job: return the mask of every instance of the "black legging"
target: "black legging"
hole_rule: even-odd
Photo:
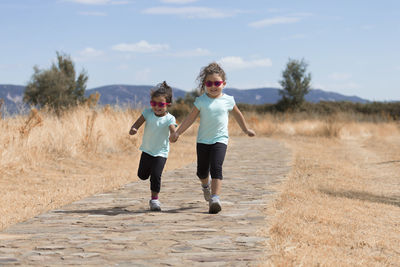
[[[161,157],[155,157],[148,154],[144,152],[142,152],[139,165],[138,172],[138,177],[142,180],[146,180],[150,177],[150,187],[151,191],[159,193],[160,192],[161,184],[161,177],[167,158]]]
[[[210,173],[212,179],[223,179],[222,168],[227,148],[227,144],[219,143],[218,142],[214,144],[207,144],[197,143],[196,149],[197,151],[197,176],[201,179],[206,179]]]

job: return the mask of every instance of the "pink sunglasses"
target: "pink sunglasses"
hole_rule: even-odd
[[[169,105],[171,103],[162,102],[150,101],[150,105],[153,107],[157,107],[155,106],[161,107],[165,107]]]
[[[205,84],[206,87],[212,87],[214,85],[215,87],[219,87],[225,82],[223,81],[213,81],[215,82],[210,81],[206,81]]]

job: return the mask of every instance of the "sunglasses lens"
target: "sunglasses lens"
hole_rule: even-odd
[[[209,81],[205,82],[206,87],[212,87],[214,85],[216,87],[220,87],[223,83],[223,81],[219,81],[211,82],[213,81]]]
[[[166,105],[166,103],[160,102],[158,104],[159,107],[165,107]]]
[[[150,101],[150,104],[152,107],[156,106],[156,102],[152,101]]]

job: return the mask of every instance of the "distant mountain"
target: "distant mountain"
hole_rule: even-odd
[[[327,101],[334,102],[345,101],[359,103],[367,103],[371,101],[369,101],[356,96],[346,96],[338,93],[325,91],[318,89],[313,89],[305,97],[306,101],[311,102],[318,103],[316,102]]]
[[[112,105],[116,105],[134,107],[143,105],[147,105],[150,100],[150,93],[153,86],[139,85],[140,86],[128,85],[111,85],[107,86],[99,87],[92,89],[86,90],[85,95],[88,96],[91,94],[98,92],[100,95],[100,99],[99,104],[104,105],[108,104]],[[180,97],[184,97],[187,92],[179,89],[173,88],[173,97],[176,99]]]
[[[12,114],[17,113],[23,110],[27,107],[25,105],[23,102],[23,95],[25,90],[25,86],[13,85],[0,85],[0,98],[4,100],[4,104],[1,108],[1,110],[0,110],[3,114],[8,113]]]
[[[150,91],[153,87],[145,85],[109,85],[86,90],[85,95],[88,96],[96,92],[100,93],[99,105],[103,105],[107,104],[114,105],[136,107],[145,105],[147,106],[149,101]],[[224,92],[235,97],[237,103],[259,104],[272,103],[276,103],[281,98],[278,88],[239,89],[229,88],[225,88]],[[16,85],[0,85],[0,98],[4,99],[5,107],[2,107],[2,111],[11,114],[21,112],[26,106],[22,100],[25,87]],[[313,89],[306,95],[305,99],[310,102],[331,101],[345,101],[361,103],[366,103],[370,101],[356,96],[347,96],[337,93],[324,91],[317,89]],[[184,96],[187,92],[181,89],[173,88],[174,99]]]
[[[100,104],[127,104],[131,106],[134,106],[145,103],[146,105],[149,100],[150,91],[152,87],[150,86],[113,85],[109,85],[92,89],[86,91],[87,96],[97,91],[101,94],[100,100]],[[278,88],[241,89],[225,88],[224,92],[235,97],[235,101],[238,103],[258,104],[275,103],[281,99]],[[332,92],[328,92],[317,89],[313,89],[305,97],[306,101],[312,102],[329,101],[345,101],[362,103],[366,103],[369,101],[355,96],[347,96]],[[187,92],[183,90],[174,88],[173,90],[174,98],[183,97]]]

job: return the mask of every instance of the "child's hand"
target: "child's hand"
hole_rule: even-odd
[[[169,139],[171,143],[175,143],[178,139],[179,135],[175,132],[170,135]]]
[[[129,132],[130,135],[135,135],[136,134],[138,130],[137,129],[132,127]]]
[[[245,133],[250,137],[254,137],[256,134],[252,129],[248,129]]]

